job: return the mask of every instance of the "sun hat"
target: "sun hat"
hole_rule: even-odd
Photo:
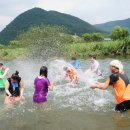
[[[123,71],[123,66],[121,62],[122,61],[116,60],[112,60],[110,63],[110,65],[115,67],[118,68],[120,73]]]

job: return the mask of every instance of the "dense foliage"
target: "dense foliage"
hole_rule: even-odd
[[[119,26],[115,27],[115,29],[111,32],[110,36],[112,40],[116,40],[120,39],[120,40],[125,38],[129,36],[129,32],[128,28],[122,28]]]
[[[0,45],[0,58],[3,59],[12,59],[30,57],[28,58],[43,59],[47,59],[51,57],[68,57],[75,56],[79,58],[85,58],[92,54],[100,56],[109,56],[124,55],[122,56],[130,55],[130,38],[128,37],[119,40],[111,41],[102,41],[98,40],[97,36],[98,36],[102,35],[98,33],[88,34],[83,34],[86,36],[95,36],[96,34],[96,37],[92,42],[91,38],[90,41],[76,35],[71,35],[67,32],[66,28],[58,26],[45,26],[41,26],[33,27],[28,30],[27,32],[23,33],[16,38],[15,40],[11,41],[10,42],[8,46]]]
[[[4,44],[9,42],[10,41],[14,40],[16,37],[17,36],[22,33],[27,31],[30,27],[38,26],[42,24],[47,25],[56,25],[65,26],[69,30],[71,34],[75,34],[79,35],[88,32],[88,33],[93,32],[99,32],[99,30],[95,28],[95,27],[84,21],[76,17],[66,14],[61,13],[54,11],[46,11],[42,9],[38,8],[34,8],[32,9],[27,11],[17,17],[8,25],[6,27],[1,33],[0,31],[0,43]]]
[[[12,45],[6,46],[0,44],[0,59],[3,60],[11,60],[18,59],[22,59],[26,58],[26,56],[28,52],[26,48],[18,47],[15,46],[14,48],[14,44],[12,47]]]
[[[85,58],[89,56],[95,54],[93,55],[104,56],[118,56],[116,55],[123,56],[130,55],[130,38],[125,38],[125,39],[118,41],[119,40],[113,41],[106,41],[98,42],[90,43],[92,42],[86,43],[81,43],[66,45],[64,55],[67,56],[75,56],[81,58]]]
[[[87,42],[98,41],[102,41],[103,39],[103,35],[100,33],[86,33],[82,35],[85,41]]]

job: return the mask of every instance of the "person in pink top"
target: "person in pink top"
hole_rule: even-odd
[[[33,99],[34,103],[41,103],[39,104],[44,103],[47,101],[48,88],[50,90],[53,90],[53,85],[51,85],[49,79],[47,78],[48,70],[46,66],[42,66],[40,69],[40,73],[39,76],[36,77],[34,81],[34,85],[35,91],[34,92]]]

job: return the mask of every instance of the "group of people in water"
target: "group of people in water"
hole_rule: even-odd
[[[96,83],[92,83],[90,87],[92,89],[96,89],[96,88],[100,89],[105,90],[111,85],[112,85],[115,93],[116,103],[116,105],[115,110],[118,111],[123,112],[128,110],[129,108],[130,110],[130,85],[129,80],[124,71],[123,72],[123,67],[122,63],[118,60],[114,60],[110,62],[110,66],[111,74],[107,79],[105,83],[98,82]],[[4,66],[1,62],[0,65],[0,91],[5,90],[5,92],[6,94],[4,103],[6,104],[10,104],[18,102],[24,99],[23,95],[25,86],[24,87],[24,83],[21,77],[19,77],[19,73],[17,70],[9,79],[8,77],[6,81],[4,81],[5,76],[9,74],[8,73],[9,69],[5,67]],[[47,100],[48,89],[49,90],[53,90],[54,86],[49,80],[48,77],[48,69],[46,66],[42,66],[40,69],[39,76],[36,77],[34,81],[34,87],[33,102],[39,104],[44,104]],[[79,79],[76,69],[80,69],[81,65],[80,61],[78,60],[74,57],[72,57],[72,65],[73,67],[64,66],[63,69],[65,72],[65,78],[69,78],[71,83],[76,84],[79,82]],[[100,68],[100,65],[98,61],[96,60],[96,56],[92,56],[91,59],[92,63],[89,69],[87,70],[92,72],[99,76],[103,76],[102,75]]]
[[[71,58],[72,62],[71,65],[72,63],[73,69],[72,67],[68,67],[68,66],[63,67],[63,70],[67,72],[66,73],[65,78],[68,77],[70,78],[70,82],[74,83],[78,83],[78,78],[79,80],[78,76],[79,77],[75,70],[80,69],[81,69],[81,64],[79,60],[78,60],[74,57]],[[89,69],[86,70],[86,73],[90,72],[97,75],[98,76],[102,76],[102,75],[99,62],[96,60],[96,56],[91,56],[91,64],[89,68]]]
[[[9,69],[4,67],[2,63],[0,63],[0,90],[3,91],[4,89],[6,94],[4,103],[7,104],[13,104],[25,99],[23,95],[25,86],[24,87],[24,83],[22,79],[19,75],[19,72],[17,71],[13,74],[12,75],[12,76],[5,81],[4,82],[4,77],[9,74],[8,73]],[[53,85],[52,85],[47,77],[48,73],[48,70],[46,66],[42,66],[40,69],[40,71],[39,76],[36,77],[34,81],[34,85],[35,91],[33,97],[33,101],[36,103],[45,103],[47,100],[47,94],[49,89],[52,90],[53,90]]]

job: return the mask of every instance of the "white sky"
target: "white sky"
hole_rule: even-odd
[[[130,18],[130,0],[0,0],[0,31],[7,25],[17,16],[25,11],[35,7],[39,7],[46,10],[55,10],[64,13],[70,14],[80,18],[85,21],[90,23],[91,24],[95,24],[102,23],[115,20],[125,19]]]

